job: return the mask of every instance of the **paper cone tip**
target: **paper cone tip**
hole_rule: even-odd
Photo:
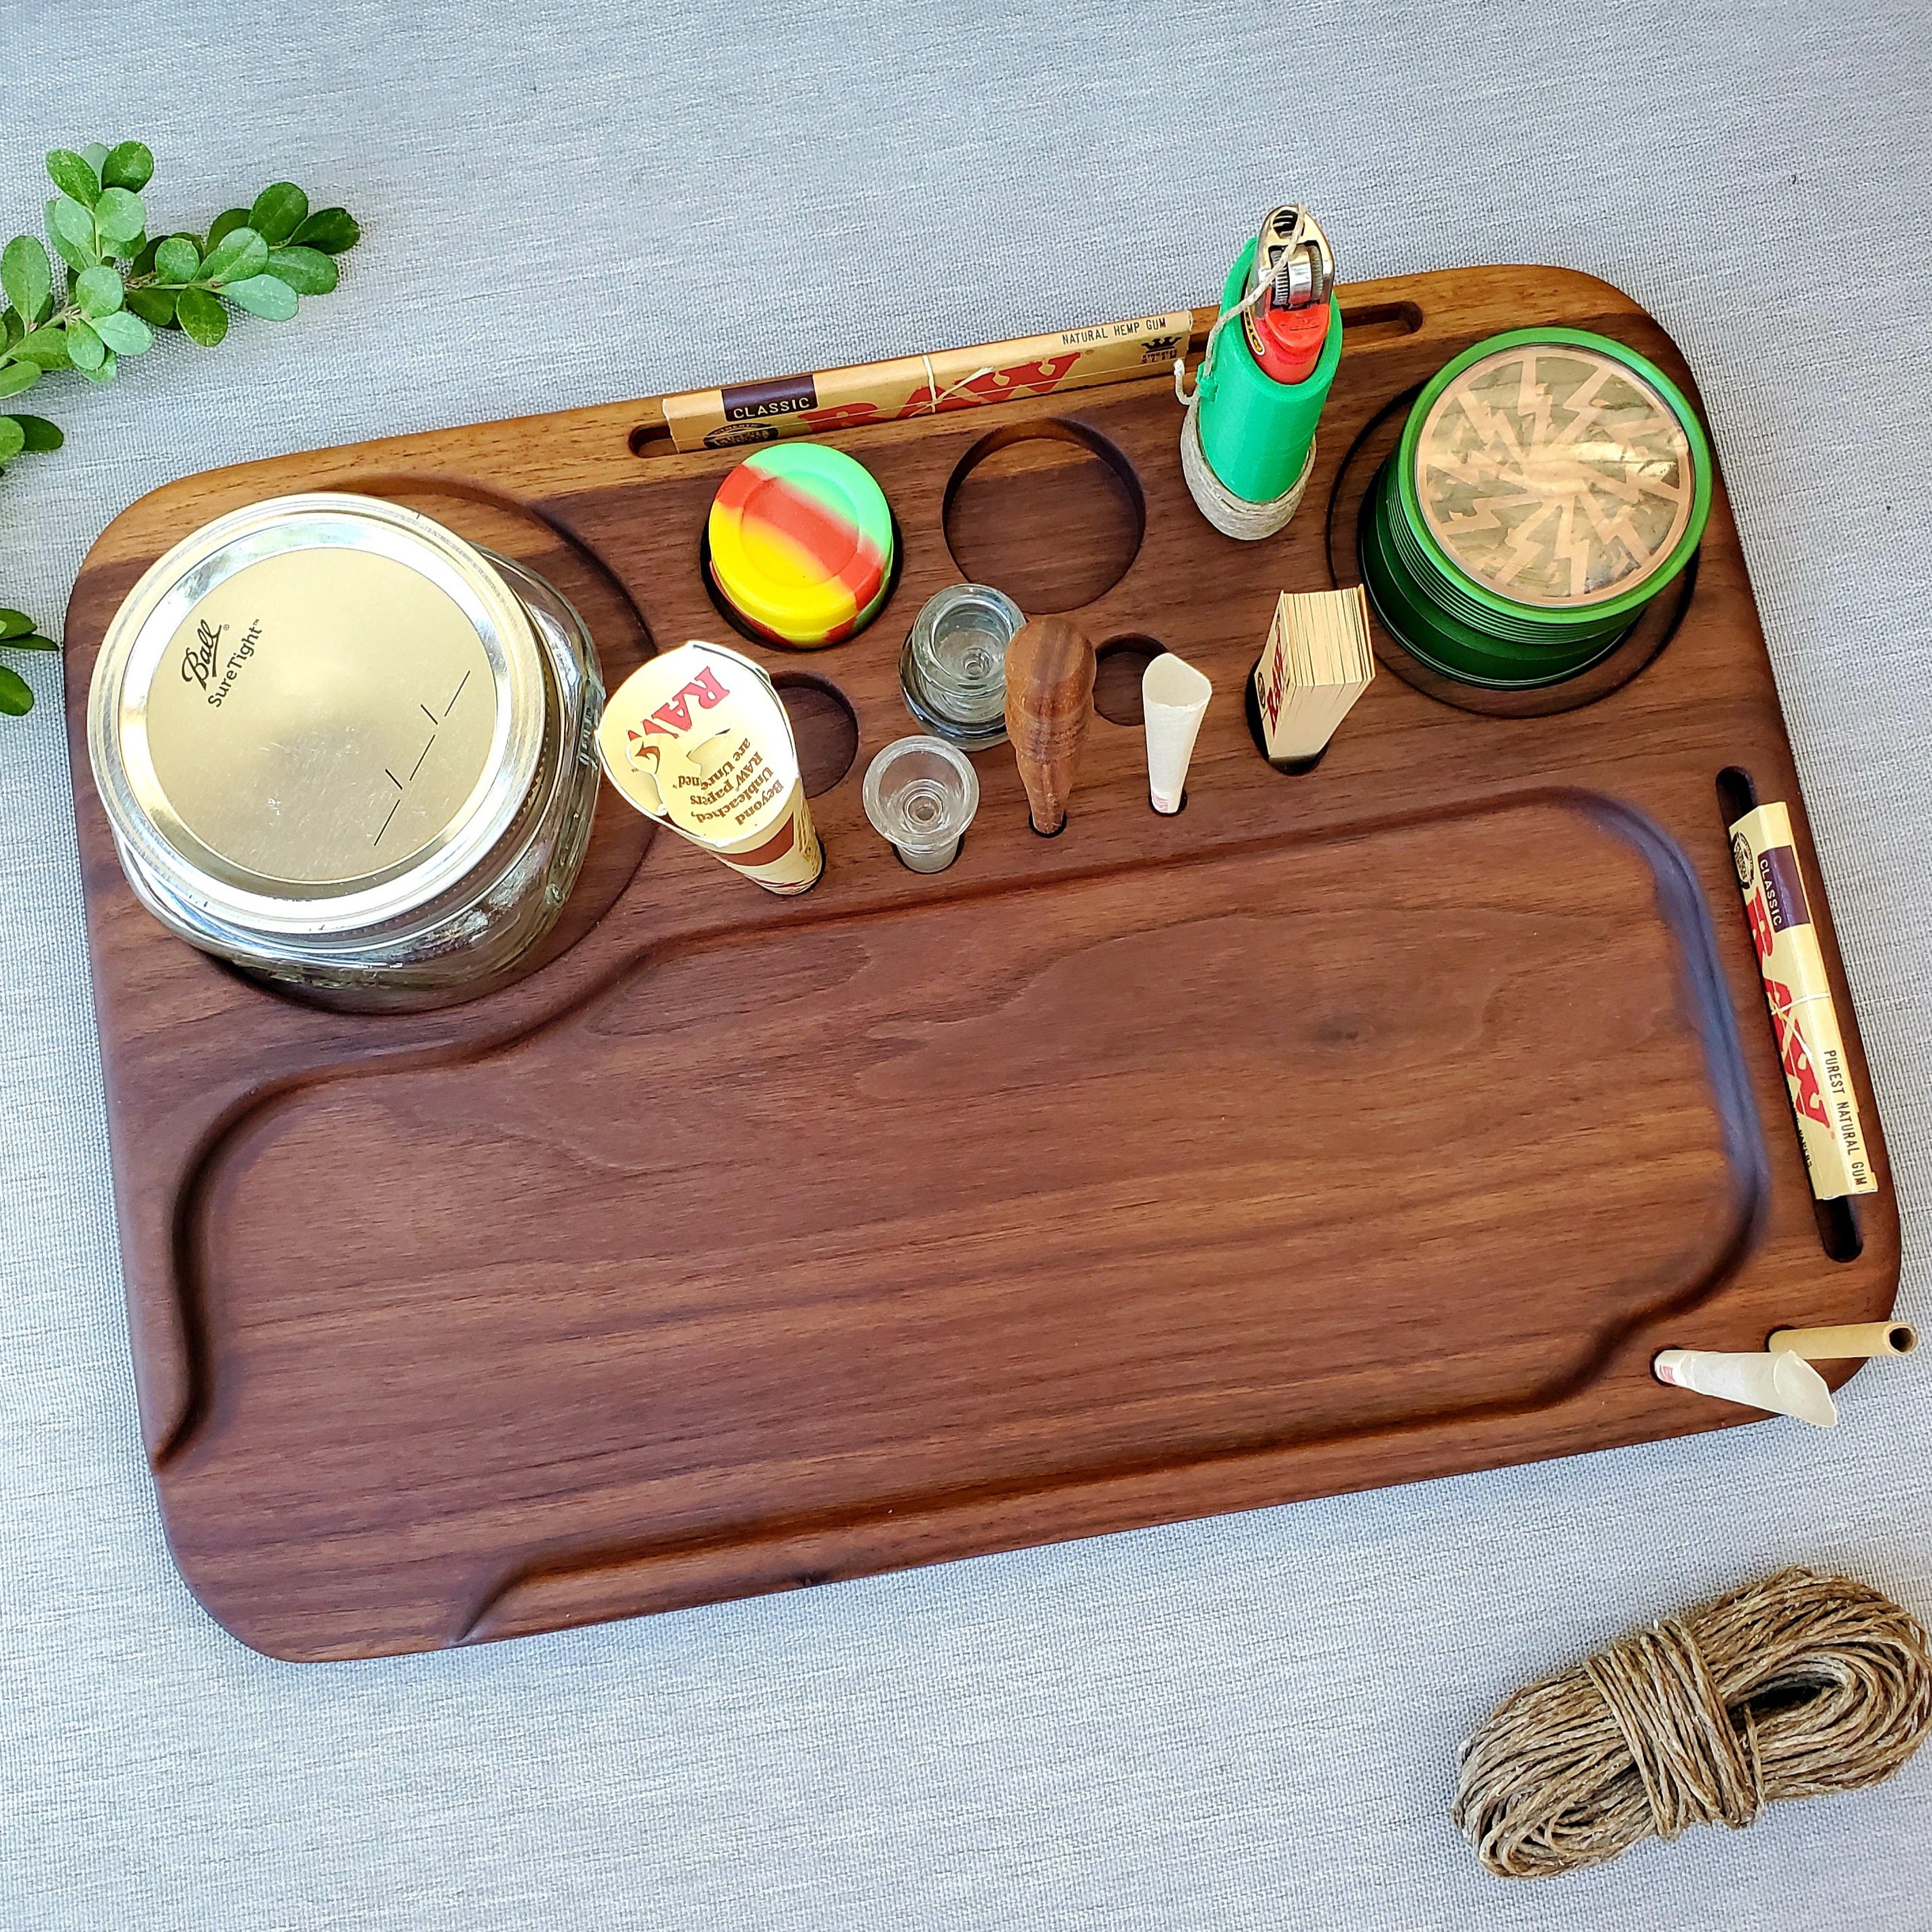
[[[1199,710],[1204,709],[1213,694],[1211,682],[1195,668],[1172,652],[1163,652],[1149,661],[1142,675],[1143,704]]]
[[[1200,672],[1170,652],[1150,660],[1142,676],[1143,710],[1150,800],[1156,811],[1169,816],[1180,810],[1188,770],[1203,714],[1213,692],[1210,682]]]
[[[1838,1417],[1828,1389],[1816,1370],[1804,1359],[1790,1352],[1724,1352],[1672,1348],[1660,1352],[1653,1360],[1653,1372],[1659,1381],[1710,1396],[1793,1417],[1818,1426],[1834,1426]]]
[[[1773,1388],[1787,1403],[1786,1412],[1818,1427],[1836,1426],[1839,1417],[1831,1392],[1816,1370],[1804,1358],[1786,1351],[1778,1353],[1773,1376]]]

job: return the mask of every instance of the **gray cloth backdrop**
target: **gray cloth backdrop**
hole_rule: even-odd
[[[112,514],[164,480],[242,458],[1142,311],[1205,297],[1258,214],[1286,192],[1307,194],[1354,278],[1472,262],[1556,262],[1605,275],[1662,319],[1700,376],[1741,522],[1885,1114],[1907,1230],[1902,1313],[1928,1322],[1932,1104],[1924,992],[1932,928],[1924,374],[1932,359],[1925,136],[1932,32],[1920,2],[1550,4],[1069,1],[1030,11],[752,0],[663,9],[554,0],[83,8],[1,0],[0,210],[37,227],[44,148],[139,135],[158,156],[152,207],[202,218],[278,176],[352,207],[366,229],[340,291],[284,329],[244,321],[216,353],[170,340],[107,391],[49,386],[71,442],[0,484],[0,596],[56,620],[85,548]],[[1841,1566],[1932,1613],[1932,1384],[1916,1364],[1878,1364],[1850,1388],[1835,1433],[1788,1424],[1000,1557],[467,1652],[333,1667],[265,1661],[208,1621],[170,1567],[136,1434],[55,663],[39,663],[32,719],[0,722],[0,1925],[12,1928],[1926,1928],[1932,1754],[1881,1790],[1802,1804],[1540,1887],[1486,1878],[1447,1822],[1457,1741],[1510,1688],[1658,1614],[1790,1560]]]

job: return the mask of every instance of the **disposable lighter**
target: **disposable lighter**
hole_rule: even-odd
[[[1339,302],[1333,294],[1333,260],[1319,226],[1298,205],[1274,209],[1230,269],[1222,296],[1222,313],[1241,309],[1243,326],[1220,331],[1198,370],[1198,432],[1203,454],[1215,478],[1232,496],[1255,505],[1280,498],[1306,476],[1320,416],[1341,358],[1342,330]],[[1243,305],[1260,298],[1262,281],[1270,287],[1267,306],[1256,314]],[[1290,289],[1290,276],[1298,267],[1303,278]],[[1264,242],[1271,243],[1269,260],[1260,256]]]

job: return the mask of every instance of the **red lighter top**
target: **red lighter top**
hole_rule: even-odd
[[[1276,308],[1266,302],[1244,317],[1249,346],[1261,369],[1273,380],[1285,384],[1300,384],[1312,374],[1322,353],[1330,317],[1330,304],[1323,302],[1298,308]]]

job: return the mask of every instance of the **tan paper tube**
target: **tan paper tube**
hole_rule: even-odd
[[[1196,316],[1185,309],[995,343],[944,350],[666,397],[662,408],[677,450],[732,446],[800,435],[817,435],[862,424],[945,412],[1021,397],[1036,398],[1168,370],[1188,347]]]
[[[1772,1352],[1787,1351],[1808,1360],[1855,1359],[1908,1354],[1918,1346],[1916,1331],[1911,1325],[1895,1321],[1778,1330],[1769,1336],[1766,1347]]]
[[[1164,652],[1150,661],[1143,674],[1143,706],[1150,800],[1156,811],[1171,815],[1181,808],[1186,776],[1202,720],[1213,692],[1208,677],[1172,652]]]
[[[1834,1426],[1838,1418],[1829,1389],[1808,1360],[1788,1351],[1730,1353],[1672,1348],[1662,1351],[1653,1359],[1653,1372],[1660,1382],[1730,1401],[1791,1416],[1819,1426]]]

